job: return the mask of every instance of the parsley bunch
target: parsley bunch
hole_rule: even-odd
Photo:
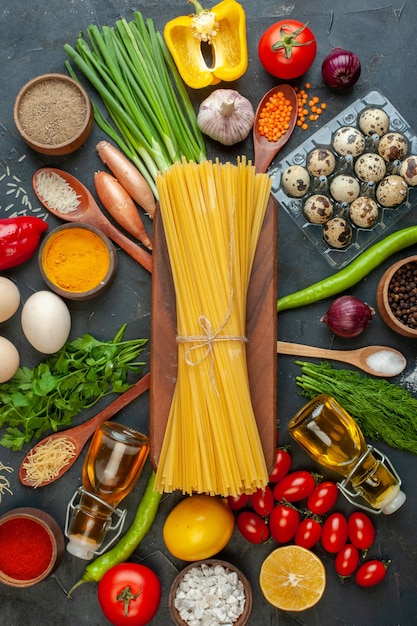
[[[7,426],[5,434],[0,438],[0,445],[19,451],[24,444],[50,430],[57,431],[59,427],[71,425],[73,417],[82,410],[92,406],[109,393],[122,393],[132,385],[126,380],[129,372],[140,372],[144,363],[136,360],[148,339],[123,340],[126,324],[118,332],[113,340],[106,342],[100,341],[88,334],[65,344],[62,349],[34,368],[21,367],[10,381],[0,385],[0,426]]]

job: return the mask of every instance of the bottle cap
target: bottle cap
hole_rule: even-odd
[[[99,545],[80,536],[71,535],[68,543],[66,547],[67,551],[78,558],[86,560],[91,560],[94,556],[95,552],[99,547]]]
[[[403,505],[406,499],[406,496],[404,492],[400,490],[394,498],[390,501],[388,503],[382,510],[383,513],[387,515],[394,513],[397,510]]]

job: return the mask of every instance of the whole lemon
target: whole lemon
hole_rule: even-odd
[[[226,499],[205,494],[197,494],[186,497],[175,506],[169,514],[165,522],[163,530],[163,537],[166,546],[173,556],[185,561],[196,561],[212,557],[224,548],[231,538],[234,527],[234,516],[227,503]]]

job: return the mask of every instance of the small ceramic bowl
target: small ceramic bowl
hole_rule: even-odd
[[[114,245],[107,236],[94,226],[76,222],[72,222],[58,227],[49,233],[43,240],[39,250],[38,261],[41,274],[45,282],[50,289],[60,296],[72,300],[87,300],[102,294],[107,288],[113,279],[117,270],[118,258]]]
[[[218,565],[230,572],[236,573],[243,586],[245,601],[243,611],[233,623],[233,626],[245,626],[252,611],[253,598],[253,594],[251,586],[249,582],[245,576],[237,567],[230,563],[222,560],[214,559],[207,559],[193,563],[187,566],[177,575],[172,584],[169,593],[169,606],[172,618],[176,626],[188,626],[188,622],[182,619],[178,610],[175,606],[175,600],[178,592],[178,588],[186,575],[194,568],[198,568],[202,566],[206,566],[213,568]]]
[[[66,75],[57,73],[49,73],[34,78],[24,85],[17,95],[14,106],[14,120],[19,133],[28,146],[40,153],[50,155],[65,155],[75,151],[86,141],[90,134],[94,123],[94,114],[90,99],[86,91],[78,82]]]
[[[22,588],[32,586],[46,579],[57,569],[63,558],[65,544],[63,532],[54,518],[40,509],[28,507],[23,507],[12,510],[0,517],[0,582],[9,586]]]
[[[411,315],[400,318],[400,313],[396,316],[393,310],[393,301],[401,296],[394,292],[396,283],[399,278],[406,281],[403,286],[406,296],[412,295],[409,290],[414,290],[416,300],[414,304],[415,310],[415,318],[417,321],[417,289],[415,285],[410,285],[410,271],[417,280],[417,255],[407,257],[395,263],[387,269],[381,278],[377,288],[377,304],[379,312],[386,324],[393,330],[399,334],[411,338],[417,338],[417,325],[412,324],[411,319]],[[410,325],[407,323],[410,319]],[[403,312],[404,314],[404,307],[402,307]]]

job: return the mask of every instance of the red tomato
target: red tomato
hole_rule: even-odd
[[[306,498],[314,491],[316,484],[313,476],[310,472],[303,470],[298,470],[288,474],[274,486],[273,493],[275,500],[280,501],[297,502]]]
[[[357,571],[355,577],[356,583],[360,586],[364,587],[368,587],[373,586],[378,584],[385,578],[387,569],[387,564],[381,561],[375,559],[365,562]]]
[[[283,504],[278,504],[272,511],[269,520],[269,526],[272,537],[280,543],[287,543],[294,537],[300,522],[299,514],[297,510],[291,507],[286,506]]]
[[[98,599],[102,610],[107,619],[115,626],[144,626],[152,620],[158,609],[161,597],[161,585],[158,577],[153,571],[144,565],[132,563],[121,563],[110,568],[101,579],[98,586]],[[124,613],[127,606],[127,614]]]
[[[347,518],[342,514],[337,512],[330,515],[325,521],[323,525],[321,540],[322,547],[328,552],[333,553],[338,553],[346,544],[348,536],[348,531]]]
[[[322,526],[318,521],[311,517],[305,519],[301,521],[297,529],[295,536],[294,543],[298,545],[307,549],[310,549],[317,544],[320,539],[322,530]]]
[[[375,538],[375,529],[372,521],[364,512],[356,511],[351,514],[348,520],[348,535],[351,543],[361,550],[366,550],[371,546]]]
[[[307,500],[307,508],[313,513],[319,515],[323,515],[329,512],[333,508],[337,501],[339,493],[337,485],[331,481],[323,481],[317,485],[315,489]]]
[[[345,577],[351,576],[356,570],[359,564],[359,552],[357,548],[353,545],[348,543],[337,553],[335,560],[335,567],[336,571],[340,576]]]
[[[286,475],[287,475],[291,467],[292,462],[292,458],[287,450],[281,448],[276,450],[276,454],[274,466],[271,471],[269,478],[269,482],[275,483],[282,479]]]
[[[274,506],[274,499],[273,494],[271,489],[268,485],[263,489],[259,489],[251,495],[251,504],[255,512],[264,517],[268,516],[271,512]]]
[[[312,65],[316,56],[317,46],[314,34],[306,25],[297,20],[287,19],[272,24],[261,36],[258,46],[258,55],[262,65],[269,73],[281,79],[292,79],[302,76]]]
[[[232,511],[236,511],[240,510],[245,507],[248,503],[250,498],[250,494],[242,494],[238,496],[228,496],[227,499],[229,507]]]
[[[241,511],[238,515],[236,521],[238,528],[243,537],[251,543],[258,544],[264,543],[269,537],[269,529],[267,523],[256,513],[252,511]]]

